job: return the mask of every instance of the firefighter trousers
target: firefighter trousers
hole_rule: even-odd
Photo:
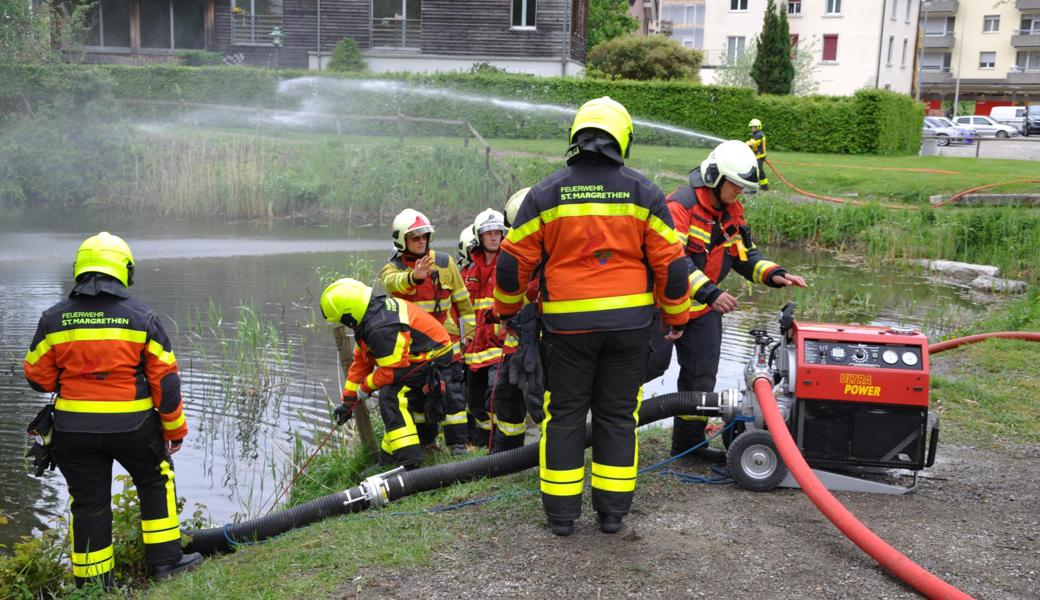
[[[421,365],[413,365],[399,369],[401,373],[394,381],[379,390],[379,408],[385,431],[381,443],[380,463],[400,465],[409,468],[417,466],[423,459],[422,446],[435,442],[437,433],[437,422],[428,422],[426,415],[426,394],[423,389],[434,366],[428,362]]]
[[[441,422],[446,446],[464,445],[467,441],[467,415],[466,408],[467,402],[465,388],[465,367],[461,360],[453,358],[451,354],[441,357],[436,360],[437,367],[441,380],[445,385],[443,418]]]
[[[486,403],[492,383],[489,379],[488,374],[489,366],[476,370],[466,370],[467,423],[467,434],[469,443],[478,447],[488,447],[493,443],[492,422],[492,416],[488,411]]]
[[[675,341],[675,345],[680,371],[677,383],[677,391],[690,391],[713,392],[716,384],[716,379],[720,358],[722,335],[722,314],[712,310],[692,320],[687,324],[683,336]],[[684,415],[674,418],[671,452],[672,456],[681,453],[704,440],[707,417],[694,415]]]
[[[66,481],[71,499],[70,533],[72,550],[71,563],[75,581],[79,586],[92,577],[111,581],[114,558],[112,539],[112,465],[115,460],[130,474],[137,491],[141,509],[141,525],[147,563],[153,568],[178,562],[182,556],[180,530],[172,459],[167,456],[157,413],[152,413],[138,430],[122,433],[81,433],[56,431],[53,438],[54,458]]]
[[[769,187],[769,183],[765,164],[766,158],[763,156],[757,158],[758,166],[759,184],[761,191],[768,191]]]
[[[509,363],[512,355],[506,355],[501,362],[486,367],[486,375],[489,389],[486,406],[489,413],[493,414],[494,438],[492,452],[503,452],[523,446],[526,429],[526,412],[523,391],[509,381]]]
[[[641,398],[639,392],[649,350],[650,326],[635,330],[561,334],[546,332],[543,336],[544,354],[550,393],[547,397],[539,453],[541,489],[544,510],[550,520],[574,520],[580,516],[584,476],[584,454],[587,414],[592,411],[592,452],[591,483],[593,508],[599,513],[620,516],[628,514],[635,488],[638,465],[638,408]]]

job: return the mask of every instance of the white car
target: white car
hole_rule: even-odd
[[[953,141],[959,144],[972,144],[977,134],[973,129],[965,126],[957,126],[948,119],[944,117],[924,117],[923,130],[925,137],[935,139],[939,146],[947,146]]]
[[[993,137],[1005,139],[1011,137],[1019,135],[1019,130],[1012,126],[996,122],[990,117],[978,115],[972,116],[959,116],[954,119],[955,124],[966,127],[970,127],[977,131],[980,136],[987,137]]]

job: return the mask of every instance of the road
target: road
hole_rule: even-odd
[[[975,157],[977,151],[980,158],[1012,159],[1027,160],[1040,160],[1040,136],[1020,137],[1007,139],[981,138],[981,143],[977,141],[970,145],[965,145],[953,143],[949,146],[937,148],[939,156]]]

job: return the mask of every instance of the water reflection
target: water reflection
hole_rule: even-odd
[[[272,227],[259,230],[247,225],[142,222],[114,229],[129,241],[139,265],[134,294],[152,306],[163,319],[181,366],[190,436],[177,458],[178,492],[192,503],[203,502],[214,521],[255,513],[278,492],[296,434],[308,443],[328,429],[330,403],[338,398],[342,381],[331,333],[314,311],[321,285],[319,274],[350,274],[360,256],[381,265],[391,246],[376,229]],[[0,529],[0,544],[37,526],[47,515],[63,512],[66,500],[63,482],[57,472],[36,480],[24,473],[24,427],[47,398],[29,391],[21,375],[21,362],[41,311],[62,298],[69,286],[73,253],[80,240],[99,229],[80,222],[81,231],[31,233],[32,225],[0,235],[0,408],[0,511],[14,515],[13,525]],[[775,312],[788,299],[800,301],[800,319],[924,326],[929,335],[938,335],[972,317],[971,302],[956,291],[905,274],[875,273],[806,252],[791,250],[769,254],[789,269],[808,278],[812,287],[807,293],[750,288],[734,274],[724,285],[741,300],[742,310],[726,317],[718,387],[736,386],[752,347],[746,330],[767,325],[775,328]],[[671,392],[678,371],[674,363],[665,376],[648,385],[648,394]],[[234,328],[244,305],[264,331],[243,332]],[[261,356],[260,364],[242,367],[246,355]],[[231,341],[222,346],[213,332],[220,329]],[[265,351],[254,354],[258,343]]]

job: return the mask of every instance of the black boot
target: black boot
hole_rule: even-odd
[[[614,534],[620,531],[622,524],[622,516],[608,514],[600,511],[598,514],[601,532],[608,534]]]
[[[676,456],[705,441],[705,429],[707,424],[707,420],[683,420],[676,417],[674,421],[670,456]],[[693,456],[710,463],[723,464],[727,458],[725,452],[704,445],[686,456]]]
[[[164,565],[152,566],[151,569],[153,577],[157,579],[164,579],[176,574],[190,570],[200,565],[204,559],[200,553],[191,553],[182,555],[181,559],[177,562]]]
[[[563,537],[572,535],[574,532],[574,520],[559,520],[550,518],[548,520],[548,524],[553,534],[557,536]]]

